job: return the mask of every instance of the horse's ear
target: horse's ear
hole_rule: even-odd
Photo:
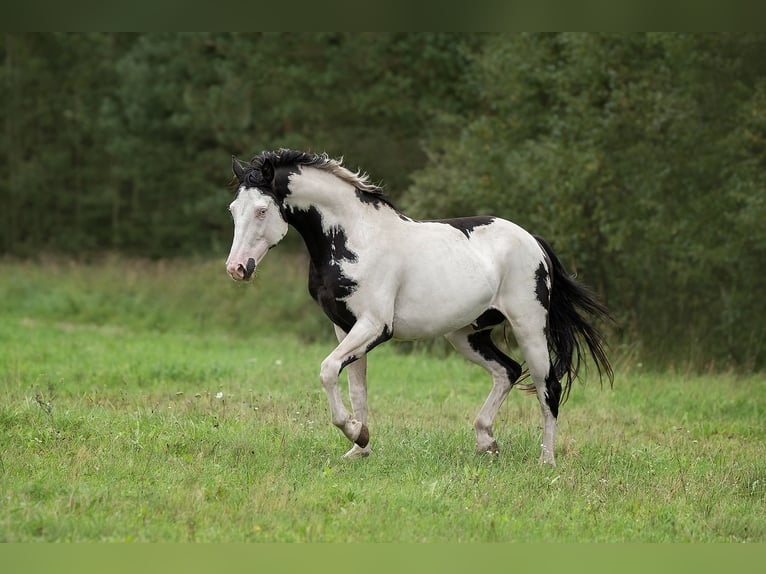
[[[275,176],[275,171],[273,163],[266,157],[263,161],[261,168],[261,174],[263,179],[270,184],[272,184]]]
[[[236,156],[232,155],[232,170],[238,181],[242,184],[244,180],[245,170],[245,163],[237,159]]]

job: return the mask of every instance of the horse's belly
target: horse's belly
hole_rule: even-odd
[[[481,310],[471,314],[438,316],[433,314],[425,316],[419,313],[395,315],[394,319],[393,338],[403,340],[421,339],[443,335],[457,330],[469,324],[481,315]]]
[[[397,296],[394,308],[393,336],[402,339],[412,339],[442,335],[459,329],[475,321],[490,305],[495,295],[496,286],[487,281],[485,277],[464,269],[464,273],[444,272],[431,277],[421,277],[420,280],[409,281],[402,285]]]

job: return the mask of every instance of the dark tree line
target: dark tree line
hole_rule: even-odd
[[[421,144],[436,111],[465,112],[470,99],[467,87],[459,87],[470,63],[467,55],[479,46],[480,38],[443,34],[404,35],[356,34],[36,34],[4,36],[2,47],[2,94],[3,128],[0,196],[4,209],[0,251],[31,254],[42,248],[76,252],[109,249],[160,256],[218,249],[228,240],[229,223],[222,206],[230,174],[230,154],[248,157],[266,149],[285,147],[326,151],[383,178],[391,189],[406,189],[410,173],[426,163]]]
[[[480,213],[502,215],[549,239],[572,270],[598,290],[618,315],[621,338],[661,357],[680,353],[703,364],[764,367],[766,260],[766,34],[523,34],[519,35],[314,33],[298,34],[5,34],[1,44],[0,253],[28,256],[46,251],[80,254],[106,250],[159,257],[226,252],[231,231],[226,209],[230,154],[246,157],[278,146],[327,152],[383,181],[395,203],[412,215],[431,218]]]

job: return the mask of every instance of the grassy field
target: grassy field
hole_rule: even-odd
[[[766,542],[766,386],[763,375],[650,373],[634,360],[619,357],[614,390],[592,381],[576,385],[560,415],[557,469],[538,466],[540,410],[533,396],[512,392],[495,425],[502,452],[498,458],[474,454],[471,421],[490,388],[485,373],[452,354],[405,353],[393,344],[376,349],[370,357],[370,421],[373,455],[353,462],[340,459],[348,443],[330,423],[326,400],[318,380],[318,365],[330,348],[329,331],[305,295],[301,265],[273,263],[255,285],[243,287],[225,279],[220,262],[142,262],[107,259],[96,264],[4,262],[0,272],[0,541],[271,541],[386,542],[519,541]]]

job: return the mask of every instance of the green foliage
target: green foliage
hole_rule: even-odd
[[[451,34],[194,34],[72,34],[4,35],[0,53],[0,99],[4,129],[0,142],[0,200],[4,205],[0,252],[30,255],[44,249],[75,254],[111,249],[153,257],[225,250],[231,234],[225,207],[232,152],[247,158],[265,149],[288,147],[345,155],[348,166],[360,166],[395,189],[405,189],[408,173],[423,163],[419,145],[435,109],[464,110],[466,93],[458,84],[468,64],[464,54],[478,44],[476,37]]]
[[[766,308],[761,297],[751,297],[765,286],[766,270],[763,162],[763,90],[766,37],[743,35],[657,35],[548,34],[492,37],[473,69],[479,105],[467,122],[444,120],[455,127],[451,136],[430,141],[430,165],[416,173],[406,199],[417,215],[486,212],[506,217],[551,240],[572,269],[600,292],[616,312],[625,334],[638,339],[656,359],[671,360],[686,356],[699,364],[721,363],[763,367],[766,361],[762,345]]]
[[[154,258],[227,252],[232,229],[226,210],[230,154],[246,157],[281,146],[329,152],[384,183],[395,202],[413,216],[431,218],[488,213],[506,217],[551,241],[569,267],[601,294],[619,319],[613,340],[633,346],[656,363],[763,369],[766,364],[766,300],[758,295],[766,285],[766,34],[592,34],[325,33],[61,34],[3,34],[0,52],[0,253],[36,257],[50,252],[94,256],[107,250]]]
[[[133,260],[112,256],[104,257],[89,263],[79,263],[65,259],[46,259],[40,262],[5,262],[0,265],[0,313],[18,322],[36,324],[42,320],[95,329],[108,325],[124,331],[135,330],[157,332],[179,331],[200,334],[218,332],[235,337],[247,337],[259,331],[294,332],[305,341],[334,339],[333,328],[307,293],[308,257],[286,254],[279,260],[275,257],[267,258],[260,267],[255,281],[247,284],[237,283],[229,278],[222,261],[197,260]]]

